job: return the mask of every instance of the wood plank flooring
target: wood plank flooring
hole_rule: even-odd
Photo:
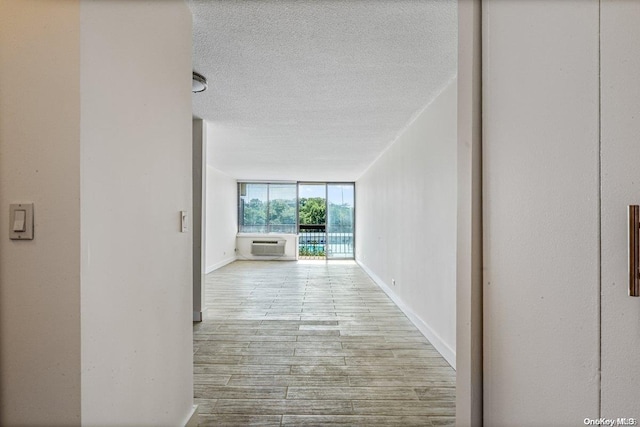
[[[321,262],[238,261],[215,271],[206,276],[206,294],[207,318],[194,326],[194,390],[203,426],[455,426],[455,372],[396,306],[353,261]]]

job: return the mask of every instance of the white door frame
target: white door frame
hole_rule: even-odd
[[[481,21],[481,0],[458,0],[458,114],[457,177],[458,181],[457,228],[456,363],[456,426],[481,426],[483,422],[482,377],[483,364],[482,291],[483,282],[482,269],[482,130]]]

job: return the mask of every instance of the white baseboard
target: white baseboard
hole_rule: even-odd
[[[441,339],[439,335],[411,310],[390,287],[360,260],[356,258],[356,262],[371,278],[389,297],[408,318],[431,343],[436,349],[451,366],[454,370],[456,367],[456,355],[454,350]]]
[[[200,424],[199,423],[198,405],[193,405],[190,415],[187,418],[185,423],[184,424],[185,427],[196,427]]]
[[[224,259],[210,266],[206,266],[206,272],[207,274],[220,268],[235,261],[236,261],[237,258],[234,254],[234,256]]]

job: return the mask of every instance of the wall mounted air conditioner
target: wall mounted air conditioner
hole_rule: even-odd
[[[253,240],[251,247],[251,254],[255,256],[283,256],[285,253],[285,248],[286,240]]]

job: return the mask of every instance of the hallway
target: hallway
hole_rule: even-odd
[[[202,425],[250,425],[273,426],[327,425],[393,425],[438,426],[455,424],[455,372],[396,306],[353,261],[317,262],[240,261],[228,265],[207,275],[206,302],[208,313],[204,322],[194,325],[194,388]]]

